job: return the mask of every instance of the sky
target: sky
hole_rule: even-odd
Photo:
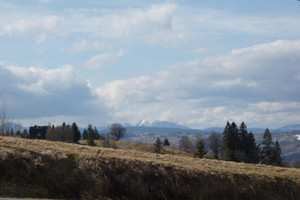
[[[80,126],[84,127],[91,123],[96,126],[105,126],[111,123],[135,123],[141,119],[169,121],[199,129],[217,126],[224,127],[227,121],[244,122],[250,127],[277,128],[289,124],[300,124],[300,2],[296,0],[275,0],[255,1],[233,0],[221,1],[213,0],[209,1],[195,0],[186,1],[174,0],[161,1],[103,0],[46,0],[8,1],[0,0],[0,99],[6,103],[14,120],[24,126],[68,123],[76,122]]]

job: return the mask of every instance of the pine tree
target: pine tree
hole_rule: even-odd
[[[235,122],[232,122],[230,126],[230,132],[229,130],[228,140],[229,156],[229,160],[232,161],[239,161],[239,159],[237,155],[238,150],[239,152],[240,145],[240,141],[238,131],[237,124],[236,126]]]
[[[165,138],[164,142],[163,143],[164,146],[170,146],[170,142],[169,142],[168,138]]]
[[[246,124],[243,122],[242,122],[239,128],[239,134],[240,142],[240,146],[239,148],[242,152],[246,150],[247,140],[248,133]]]
[[[81,135],[81,134],[76,123],[74,121],[72,125],[73,137],[73,141],[74,143],[78,143],[79,139],[80,141]]]
[[[86,140],[87,140],[88,134],[86,129],[84,129],[83,134],[83,139]]]
[[[159,137],[157,137],[155,144],[154,142],[155,148],[155,153],[161,153],[162,145],[161,147],[162,143]]]
[[[261,152],[261,162],[265,164],[270,165],[272,164],[273,148],[272,136],[268,128],[265,131],[263,138]]]
[[[94,138],[92,134],[88,134],[87,139],[87,144],[90,146],[96,146],[95,141],[94,143]]]
[[[280,166],[282,166],[282,161],[283,159],[281,157],[281,148],[278,141],[276,140],[273,152],[273,160],[272,158],[273,162],[273,165]]]
[[[236,161],[236,162],[244,160],[244,147],[241,141],[241,137],[246,142],[247,131],[246,126],[243,122],[241,125],[240,132],[239,134],[239,130],[235,122],[230,123],[228,121],[224,129],[223,135],[223,139],[222,143],[221,152],[222,159],[230,161]],[[240,137],[240,135],[244,136]]]
[[[258,163],[259,161],[259,151],[255,141],[255,138],[252,132],[251,132],[247,135],[246,139],[245,154],[245,162],[250,163]]]
[[[227,120],[227,123],[224,129],[223,134],[221,150],[221,156],[223,160],[229,160],[230,149],[229,148],[229,137],[231,129],[230,126],[230,124]]]
[[[21,137],[21,131],[19,130],[17,130],[15,135],[17,136],[15,137]]]
[[[29,136],[27,129],[24,129],[21,135],[21,138],[28,138]]]
[[[207,152],[208,152],[205,146],[205,143],[203,138],[201,137],[200,137],[197,139],[196,148],[195,156],[202,159]]]

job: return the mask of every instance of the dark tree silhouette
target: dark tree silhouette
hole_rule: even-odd
[[[164,142],[163,143],[164,146],[170,146],[170,142],[169,142],[168,138],[165,138]]]
[[[261,162],[265,164],[270,165],[272,164],[273,148],[272,136],[268,128],[267,128],[264,133],[263,140],[261,146]]]
[[[155,146],[155,153],[161,153],[162,145],[162,143],[159,137],[158,136],[154,144]]]
[[[110,133],[112,137],[112,139],[117,141],[121,138],[125,136],[126,132],[126,128],[124,128],[121,124],[115,123],[111,125],[110,128]]]
[[[205,146],[205,142],[203,138],[201,136],[197,138],[196,147],[195,156],[199,158],[203,158],[205,154],[207,154],[208,151],[207,150]]]
[[[81,135],[81,134],[76,123],[74,121],[72,125],[73,137],[73,141],[74,143],[78,143],[79,139],[80,141]]]

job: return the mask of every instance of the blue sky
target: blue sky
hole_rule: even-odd
[[[300,2],[295,0],[249,1],[106,1],[89,0],[85,1],[57,0],[0,1],[0,98],[5,99],[15,120],[25,125],[71,122],[75,121],[81,126],[85,126],[89,123],[100,126],[115,122],[128,122],[133,123],[142,119],[171,121],[195,128],[204,128],[214,126],[224,126],[227,120],[239,123],[244,120],[248,126],[276,128],[287,124],[300,123]]]

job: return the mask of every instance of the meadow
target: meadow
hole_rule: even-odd
[[[264,165],[229,162],[219,160],[194,158],[192,153],[173,147],[164,147],[163,154],[154,154],[154,145],[137,143],[115,142],[112,149],[101,147],[101,141],[97,141],[99,146],[93,147],[82,144],[75,144],[59,142],[53,142],[42,140],[34,140],[6,137],[0,137],[0,197],[58,198],[69,199],[300,199],[300,169],[277,167]]]

